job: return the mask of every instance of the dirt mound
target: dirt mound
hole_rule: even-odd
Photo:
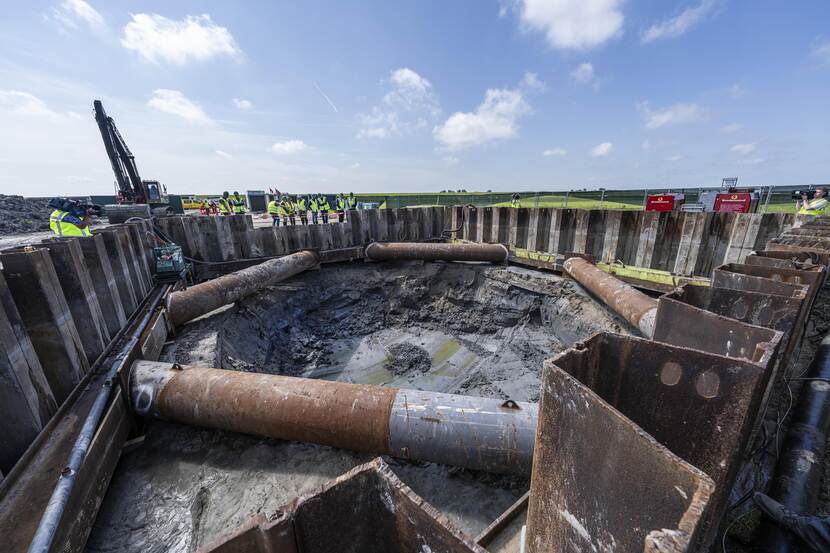
[[[392,345],[388,349],[389,356],[383,368],[398,376],[404,375],[413,372],[419,372],[421,373],[429,371],[432,366],[430,354],[422,347],[407,343],[400,343]]]
[[[25,198],[21,196],[0,194],[0,233],[14,234],[49,230],[49,217],[51,210],[48,206],[48,199],[40,198]]]

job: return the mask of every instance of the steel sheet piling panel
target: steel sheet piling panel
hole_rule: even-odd
[[[491,472],[529,475],[531,467],[538,409],[534,404],[403,389],[398,391],[393,404],[389,424],[390,454],[407,459],[419,459]]]
[[[529,504],[526,545],[528,553],[544,553],[572,551],[669,552],[678,553],[689,551],[696,540],[701,516],[714,485],[709,477],[674,454],[579,381],[555,366],[548,366],[544,372]]]
[[[578,379],[624,415],[681,458],[708,474],[718,487],[710,501],[706,517],[711,523],[708,528],[707,542],[713,539],[731,487],[748,446],[765,388],[765,371],[753,363],[694,350],[617,334],[601,333],[546,362],[546,368],[558,367]]]

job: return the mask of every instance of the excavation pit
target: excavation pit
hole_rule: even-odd
[[[484,263],[400,262],[332,264],[298,276],[181,327],[175,342],[165,349],[162,360],[184,364],[510,400],[538,402],[543,360],[600,331],[629,332],[627,326],[570,280],[533,270]],[[122,457],[88,542],[88,551],[191,551],[261,513],[267,516],[289,501],[371,459],[373,455],[304,443],[273,440],[149,419],[143,443]],[[496,475],[430,463],[385,458],[399,478],[471,536],[480,532],[528,489],[528,481],[521,477]]]

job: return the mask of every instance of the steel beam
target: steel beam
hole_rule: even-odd
[[[365,247],[365,254],[368,259],[376,261],[391,260],[464,261],[472,261],[502,263],[507,261],[509,253],[508,248],[500,244],[446,243],[391,242],[385,243],[374,242]]]
[[[133,408],[137,414],[183,423],[289,440],[303,441],[347,449],[435,462],[500,473],[529,474],[532,457],[537,410],[533,404],[419,391],[190,366],[182,367],[174,364],[137,361],[133,366],[130,382],[130,392]]]
[[[657,301],[611,275],[601,270],[587,260],[577,257],[572,257],[564,262],[563,267],[564,271],[605,303],[608,307],[628,321],[642,332],[644,336],[651,338],[654,333],[654,328],[657,311]]]
[[[291,277],[315,266],[319,263],[318,255],[312,251],[302,251],[262,263],[174,293],[169,296],[167,308],[172,322],[177,326],[199,317],[223,306],[234,302],[277,282]]]

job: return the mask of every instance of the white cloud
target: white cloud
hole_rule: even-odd
[[[219,56],[225,55],[236,57],[242,53],[235,40],[227,28],[215,25],[209,15],[187,16],[181,21],[169,19],[157,14],[142,14],[132,14],[132,20],[124,28],[121,43],[126,49],[136,51],[144,60],[155,63],[165,62],[180,66],[192,61],[204,61]]]
[[[737,99],[741,98],[746,95],[746,89],[739,84],[735,84],[727,89],[727,94],[733,99]]]
[[[559,156],[563,156],[568,153],[566,149],[559,147],[554,147],[556,148],[547,149],[542,152],[542,155],[546,157]]]
[[[718,0],[702,0],[698,5],[686,8],[678,15],[672,18],[662,21],[651,26],[642,33],[641,38],[641,43],[649,43],[658,40],[670,38],[675,38],[683,35],[710,15],[713,14],[718,5]]]
[[[595,72],[593,67],[591,63],[586,62],[579,65],[575,70],[571,72],[571,76],[576,82],[584,84],[591,83],[595,78]]]
[[[106,24],[103,16],[88,3],[83,0],[65,0],[55,7],[52,7],[49,13],[45,15],[45,19],[54,21],[62,30],[73,30],[77,29],[79,23],[86,25],[91,30],[99,33],[106,30]]]
[[[389,82],[394,88],[385,95],[383,101],[389,106],[410,111],[418,111],[422,110],[433,111],[437,109],[437,99],[433,92],[432,84],[428,80],[409,68],[401,68],[391,72]]]
[[[181,91],[165,89],[156,89],[147,104],[149,106],[164,112],[169,113],[190,121],[202,123],[211,123],[210,119],[203,110],[200,105],[187,98]]]
[[[624,17],[621,10],[622,0],[518,0],[521,21],[528,29],[544,32],[549,45],[558,49],[566,49],[585,50],[600,46],[609,40],[622,34]]]
[[[442,158],[442,159],[445,164],[451,166],[458,164],[460,160],[457,157],[453,156],[446,156]]]
[[[732,124],[725,125],[721,130],[725,133],[734,133],[739,131],[743,129],[743,125],[739,123],[730,123]]]
[[[674,155],[666,158],[666,161],[673,162],[679,161],[679,160],[683,159],[683,156],[679,155]]]
[[[230,154],[222,150],[215,150],[215,154],[219,157],[225,159],[231,158],[234,157]]]
[[[825,64],[830,64],[830,40],[819,40],[814,43],[812,48],[811,55],[822,63]]]
[[[362,165],[358,162],[355,162],[349,166],[349,168],[355,170],[360,168],[361,166]]]
[[[253,104],[249,100],[237,98],[233,98],[232,101],[235,107],[241,110],[248,110],[252,108]]]
[[[480,145],[494,140],[514,138],[517,134],[517,123],[519,118],[531,110],[520,90],[490,89],[486,92],[484,101],[478,106],[475,112],[457,112],[453,114],[442,124],[433,128],[433,135],[436,140],[449,149],[455,150]]]
[[[538,78],[538,74],[534,72],[525,72],[524,76],[521,82],[520,86],[533,90],[540,91],[544,91],[546,87],[546,84]]]
[[[285,141],[274,143],[271,147],[272,152],[281,155],[291,155],[299,153],[308,149],[308,145],[301,140],[293,139]]]
[[[370,112],[358,115],[358,120],[361,127],[357,134],[357,138],[373,138],[380,139],[404,134],[429,127],[428,119],[433,120],[439,116],[441,111],[437,97],[430,82],[412,69],[404,67],[391,71],[389,77],[384,81],[391,89],[384,96],[380,105],[374,106]]]
[[[730,150],[735,153],[741,154],[742,155],[746,155],[755,151],[756,147],[756,143],[747,143],[745,144],[737,144],[731,147]]]
[[[669,125],[688,123],[700,120],[704,114],[704,110],[699,105],[691,103],[680,103],[658,110],[651,110],[647,101],[637,104],[637,108],[643,118],[646,127],[650,129],[654,129]]]
[[[610,142],[603,142],[592,148],[591,152],[591,156],[596,157],[604,157],[610,155],[614,150],[614,145]]]
[[[645,139],[641,145],[642,150],[647,153],[651,152],[652,150],[652,145],[648,139]]]
[[[53,110],[42,100],[31,93],[15,90],[0,90],[0,113],[5,112],[13,115],[32,116],[61,117],[61,114]]]

